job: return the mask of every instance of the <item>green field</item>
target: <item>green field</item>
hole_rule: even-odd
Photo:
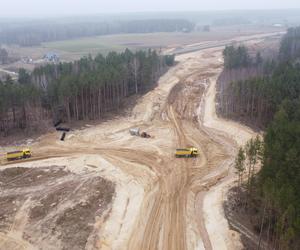
[[[48,48],[50,50],[58,50],[73,53],[92,53],[90,54],[99,53],[106,53],[109,51],[120,51],[126,48],[115,44],[110,44],[105,41],[100,37],[91,37],[93,38],[88,38],[72,40],[60,41],[41,44],[44,48]]]
[[[92,53],[90,54],[99,53],[106,53],[109,51],[120,51],[126,48],[134,49],[157,48],[173,47],[213,40],[224,39],[239,35],[244,35],[249,34],[249,32],[231,31],[220,31],[207,33],[202,32],[184,33],[162,33],[140,34],[126,34],[103,36],[84,38],[69,40],[45,43],[41,46],[50,50],[57,50],[72,53]]]
[[[93,54],[98,53],[103,53],[105,54],[110,51],[121,51],[127,48],[133,49],[158,48],[174,47],[203,42],[207,41],[229,39],[233,37],[276,31],[278,29],[270,27],[240,26],[236,26],[232,27],[222,27],[214,28],[209,32],[175,33],[177,32],[169,33],[125,34],[111,35],[92,37],[69,40],[64,41],[50,42],[42,44],[42,47],[51,50],[56,50],[69,53]]]
[[[260,27],[254,25],[250,26],[212,27],[210,32],[172,33],[158,33],[136,34],[124,34],[100,36],[75,39],[62,41],[48,42],[38,46],[30,47],[10,46],[9,49],[10,53],[16,55],[21,58],[29,57],[36,61],[41,60],[47,52],[56,52],[60,57],[62,61],[74,61],[90,54],[94,56],[99,53],[106,55],[109,51],[115,51],[120,52],[128,48],[132,50],[147,49],[147,48],[160,49],[178,48],[208,41],[215,41],[229,39],[240,36],[278,31],[278,28],[263,26],[265,27]],[[8,66],[8,68],[12,68],[16,69],[23,67],[29,70],[33,70],[36,65],[19,62]]]

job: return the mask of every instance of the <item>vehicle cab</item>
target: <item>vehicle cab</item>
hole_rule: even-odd
[[[31,156],[31,152],[30,149],[24,149],[23,152],[23,157],[28,158],[32,157]]]
[[[198,156],[199,154],[198,149],[196,148],[191,148],[192,154],[194,156]]]

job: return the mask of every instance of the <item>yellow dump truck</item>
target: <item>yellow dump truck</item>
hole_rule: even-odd
[[[11,152],[8,152],[6,155],[7,160],[10,161],[14,160],[30,158],[31,156],[31,151],[28,149],[23,149],[23,150]]]
[[[180,158],[184,157],[187,158],[197,157],[199,155],[198,150],[197,148],[191,147],[192,148],[176,149],[175,157]]]

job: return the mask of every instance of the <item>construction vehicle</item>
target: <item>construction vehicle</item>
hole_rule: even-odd
[[[23,150],[11,152],[8,152],[6,155],[7,160],[10,161],[14,160],[30,158],[31,156],[31,151],[28,149],[23,149]]]
[[[151,138],[151,135],[147,134],[149,133],[144,132],[140,132],[140,129],[138,128],[133,128],[129,130],[130,134],[133,136],[138,136],[144,138]]]
[[[143,131],[140,135],[140,137],[145,138],[151,138],[151,137],[148,133],[144,132]]]
[[[138,128],[133,128],[129,130],[130,134],[133,136],[140,136],[140,129]]]
[[[189,158],[198,157],[199,153],[198,154],[198,149],[193,147],[190,148],[176,149],[175,157],[178,158],[184,158],[182,157]]]

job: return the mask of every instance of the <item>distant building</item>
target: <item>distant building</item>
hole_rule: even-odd
[[[44,55],[44,59],[50,62],[55,62],[53,63],[59,62],[60,59],[58,54],[57,54],[53,52],[48,52],[48,53]]]
[[[33,63],[33,59],[29,57],[25,57],[21,59],[22,62],[26,64],[32,64]]]

